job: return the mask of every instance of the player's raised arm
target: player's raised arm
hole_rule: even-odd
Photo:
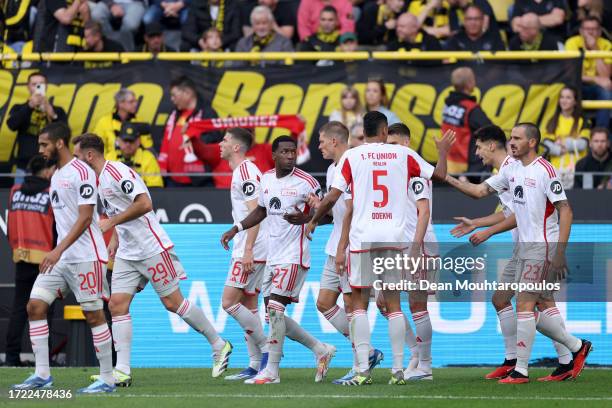
[[[464,194],[477,199],[483,198],[496,192],[495,189],[485,182],[478,184],[471,183],[466,181],[461,181],[452,176],[447,175],[445,181],[450,185]]]
[[[447,130],[444,134],[441,139],[435,138],[434,139],[438,153],[438,160],[431,178],[434,180],[444,182],[447,175],[447,156],[449,151],[456,138],[456,133],[452,130]]]
[[[248,216],[242,221],[235,224],[235,225],[222,235],[221,239],[221,243],[223,247],[227,250],[229,249],[229,243],[237,233],[242,231],[253,227],[260,224],[266,217],[266,208],[258,205],[254,210],[250,212]]]
[[[118,225],[137,219],[153,210],[152,202],[149,196],[144,192],[137,195],[131,205],[124,211],[114,216],[107,219],[103,219],[99,221],[99,226],[103,233]]]

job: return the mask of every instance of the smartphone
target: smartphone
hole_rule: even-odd
[[[45,96],[46,94],[46,84],[42,83],[35,85],[35,94],[42,95],[40,96]]]

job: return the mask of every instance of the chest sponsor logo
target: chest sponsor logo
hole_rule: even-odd
[[[269,204],[269,208],[271,209],[280,210],[282,206],[281,200],[280,199],[276,197],[272,197],[270,200]]]
[[[521,186],[516,186],[514,190],[514,195],[516,198],[523,199],[524,194],[523,187]]]

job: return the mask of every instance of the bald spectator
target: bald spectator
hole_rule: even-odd
[[[499,32],[484,31],[484,13],[479,7],[472,5],[466,9],[464,17],[464,28],[450,38],[446,45],[446,50],[457,51],[468,51],[472,52],[485,51],[500,51],[505,50],[505,46],[500,36]]]
[[[337,10],[340,24],[340,33],[355,32],[355,22],[353,16],[353,8],[352,3],[348,0],[306,0],[300,2],[298,13],[298,30],[299,38],[302,42],[312,35],[316,33],[319,27],[319,18],[321,10],[326,6],[331,5]]]
[[[518,27],[519,31],[517,35],[509,42],[509,49],[512,51],[532,51],[555,50],[559,49],[558,43],[547,33],[542,31],[538,16],[534,13],[526,13],[521,19]]]
[[[538,17],[541,26],[553,36],[556,41],[561,41],[566,35],[565,23],[566,17],[567,4],[566,0],[516,0],[513,8],[511,24],[512,30],[517,33],[519,32],[521,19],[526,13],[535,13]]]
[[[424,31],[420,29],[419,23],[417,17],[409,13],[403,13],[397,18],[396,35],[396,39],[386,46],[388,51],[411,51],[415,50],[424,51],[438,51],[442,49],[438,40]]]
[[[484,12],[483,27],[484,31],[490,30],[493,32],[499,32],[499,26],[492,8],[488,0],[447,0],[450,7],[449,12],[449,17],[450,33],[458,32],[464,24],[464,14],[468,6],[472,5],[472,4],[480,8]]]
[[[369,2],[365,4],[362,15],[357,23],[357,31],[360,44],[372,45],[387,44],[391,41],[395,40],[395,33],[397,22],[397,17],[406,10],[405,0],[385,0],[381,2]]]
[[[483,126],[492,123],[477,102],[476,97],[472,95],[476,85],[475,75],[472,69],[468,67],[462,67],[454,70],[451,75],[451,83],[454,89],[445,100],[445,106],[443,112],[441,129],[443,133],[451,129],[456,132],[456,141],[448,154],[448,172],[454,174],[466,172],[480,172],[490,170],[483,166],[482,161],[475,154],[475,141],[473,135],[476,130]]]

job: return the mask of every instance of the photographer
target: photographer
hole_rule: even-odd
[[[63,122],[67,121],[66,113],[62,108],[52,105],[46,96],[47,82],[47,77],[38,71],[29,75],[28,80],[28,88],[30,96],[26,103],[14,105],[10,111],[7,126],[13,131],[17,132],[16,140],[17,144],[16,165],[16,175],[15,184],[21,184],[26,173],[26,168],[30,159],[38,153],[38,136],[41,130],[50,123],[58,121]]]
[[[149,126],[140,124],[126,122],[123,125],[116,141],[119,148],[116,152],[117,160],[125,164],[134,170],[141,176],[147,187],[163,187],[163,180],[160,174],[160,167],[154,155],[150,151],[143,148],[140,143],[140,135],[144,133],[150,133]]]

